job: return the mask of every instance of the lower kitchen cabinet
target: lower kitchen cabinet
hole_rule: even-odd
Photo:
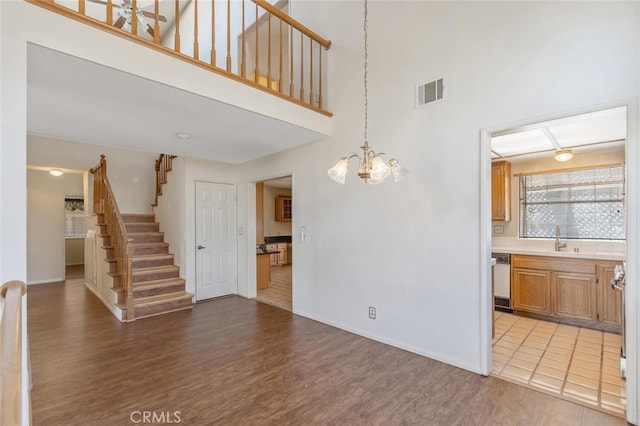
[[[611,288],[610,282],[616,262],[582,259],[561,258],[538,256],[512,255],[512,299],[514,311],[530,313],[556,321],[596,328],[619,333],[622,322],[622,305],[621,292]]]
[[[591,275],[571,273],[553,272],[551,275],[555,302],[553,308],[554,315],[591,321],[597,321],[597,309],[596,276]]]
[[[512,284],[513,310],[544,314],[551,314],[551,285],[550,272],[520,268],[513,268]]]

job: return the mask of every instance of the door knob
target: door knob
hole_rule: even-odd
[[[206,247],[199,245],[198,244],[197,249],[200,250],[205,249]]]

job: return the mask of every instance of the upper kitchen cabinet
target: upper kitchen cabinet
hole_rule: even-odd
[[[510,183],[511,169],[511,164],[507,161],[498,161],[492,163],[491,173],[492,179],[492,221],[511,221],[511,204],[510,199],[511,187]]]
[[[279,222],[291,222],[292,218],[292,198],[288,196],[277,196],[275,204],[275,220]]]

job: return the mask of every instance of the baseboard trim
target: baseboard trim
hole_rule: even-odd
[[[63,278],[52,278],[54,279],[39,280],[27,282],[27,285],[31,285],[48,284],[64,282],[66,280]]]
[[[98,289],[93,287],[85,281],[84,286],[92,292],[103,304],[119,321],[124,322],[122,318],[122,310],[115,306],[110,305],[102,295],[96,290]]]

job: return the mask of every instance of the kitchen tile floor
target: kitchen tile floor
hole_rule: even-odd
[[[270,281],[267,289],[259,290],[257,295],[256,300],[276,306],[292,312],[292,272],[291,265],[285,265],[271,266],[271,281]]]
[[[508,313],[495,312],[495,336],[493,340],[493,376],[517,383],[621,417],[625,416],[626,394],[626,382],[619,374],[619,361],[621,342],[621,335],[524,317]]]

